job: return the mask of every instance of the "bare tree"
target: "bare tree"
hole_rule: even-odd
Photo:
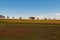
[[[53,19],[56,20],[56,18]]]
[[[39,20],[39,17],[37,17],[37,20]]]
[[[50,17],[49,20],[51,20]]]

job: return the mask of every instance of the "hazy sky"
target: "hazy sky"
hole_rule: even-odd
[[[60,0],[0,0],[0,14],[3,15],[13,17],[13,16],[18,17],[20,16],[23,17],[35,16],[48,17],[52,18],[52,16],[58,18],[60,18]]]

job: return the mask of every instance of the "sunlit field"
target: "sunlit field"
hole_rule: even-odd
[[[14,20],[10,19],[1,19],[0,22],[0,40],[60,40],[60,20],[20,20],[14,19],[16,20],[12,19]]]
[[[5,24],[15,24],[26,23],[42,23],[45,24],[43,23],[54,24],[60,24],[60,20],[34,20],[22,19],[23,20],[15,19],[0,19],[0,23]]]

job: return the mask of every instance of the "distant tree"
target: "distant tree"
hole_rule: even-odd
[[[35,17],[28,17],[30,18],[28,19],[35,20]]]
[[[56,20],[56,18],[53,19]]]
[[[19,17],[19,19],[22,19],[22,17]]]
[[[15,19],[15,17],[11,17],[14,19]]]
[[[39,20],[39,17],[37,17],[37,20]]]
[[[7,16],[7,19],[9,19],[9,16]]]
[[[44,20],[47,20],[47,18],[44,18]]]
[[[49,20],[51,20],[50,17]]]

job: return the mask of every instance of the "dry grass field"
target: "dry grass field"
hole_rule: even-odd
[[[17,23],[15,24],[26,23],[47,23],[51,24],[49,23],[54,24],[60,24],[60,20],[34,20],[22,19],[23,20],[15,19],[0,19],[0,23],[4,23],[2,24],[6,23],[10,24],[8,23],[15,23],[13,24]]]
[[[0,40],[60,40],[60,20],[14,20],[8,19],[10,20],[5,19],[7,20],[3,19],[5,20],[1,19],[0,22]]]

